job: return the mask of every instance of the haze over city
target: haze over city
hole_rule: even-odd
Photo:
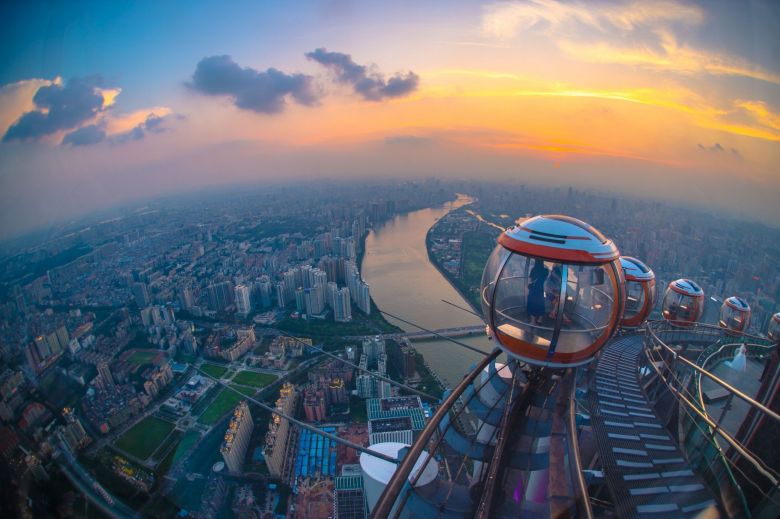
[[[8,237],[92,210],[151,196],[218,184],[288,179],[404,177],[481,178],[579,186],[708,206],[772,224],[780,218],[777,162],[780,127],[779,6],[771,2],[562,2],[535,0],[524,2],[368,2],[200,3],[28,2],[3,5],[3,56],[0,60],[0,236]]]

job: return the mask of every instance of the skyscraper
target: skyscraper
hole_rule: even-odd
[[[237,314],[247,316],[251,311],[250,289],[244,284],[240,284],[235,287],[235,301]]]
[[[296,270],[290,269],[283,274],[283,282],[286,292],[286,301],[291,301],[295,300],[295,293],[296,289],[300,286],[296,279]]]
[[[289,421],[281,416],[273,413],[272,415],[267,434],[266,433],[264,452],[266,464],[272,477],[280,479],[284,476],[287,458],[287,452],[289,445]],[[275,404],[276,409],[288,415],[294,411],[297,400],[297,392],[292,384],[285,383],[280,391],[280,395]]]
[[[276,290],[277,304],[278,308],[282,309],[285,308],[289,300],[287,294],[286,285],[284,281],[280,281],[276,286]]]
[[[114,386],[114,381],[107,362],[106,361],[102,361],[97,363],[97,371],[101,378],[103,384],[107,386]]]
[[[369,285],[362,281],[358,281],[356,288],[357,292],[353,297],[355,301],[358,308],[366,315],[370,315],[371,306],[370,305],[370,298]]]
[[[210,309],[218,312],[224,310],[234,302],[234,292],[232,283],[228,281],[223,282],[215,283],[208,286],[207,290],[209,307]]]
[[[366,399],[370,398],[374,398],[377,396],[376,379],[371,374],[362,373],[356,377],[356,388],[358,397]]]
[[[334,282],[330,281],[325,285],[326,289],[326,303],[329,308],[333,311],[335,317],[336,298],[336,294],[338,290],[338,285]]]
[[[150,304],[150,299],[149,295],[148,290],[145,283],[139,282],[134,284],[132,290],[134,299],[136,303],[139,308],[144,308]]]
[[[194,298],[191,287],[182,287],[179,292],[179,300],[182,307],[186,310],[190,310],[194,305]]]
[[[311,288],[304,289],[304,297],[306,314],[309,316],[321,315],[325,309],[325,295],[324,286],[318,283]]]
[[[366,356],[368,366],[373,366],[378,362],[380,353],[382,354],[386,353],[385,348],[385,340],[378,336],[364,339],[362,344],[363,352]]]
[[[335,298],[334,315],[334,320],[337,322],[349,322],[352,320],[351,303],[350,292],[348,288],[344,287],[336,292]]]
[[[230,473],[234,475],[240,474],[247,448],[248,448],[254,426],[246,401],[241,401],[233,411],[233,415],[224,436],[224,439],[220,449],[221,454]]]
[[[272,298],[273,286],[268,276],[262,276],[260,280],[256,284],[256,289],[260,306],[264,310],[270,308],[272,303],[271,302]]]

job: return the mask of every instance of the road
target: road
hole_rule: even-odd
[[[60,455],[55,457],[55,460],[64,474],[75,487],[91,502],[103,512],[110,517],[135,517],[135,512],[109,493],[101,486],[97,482],[79,463],[65,444],[61,442],[58,452]],[[105,497],[96,491],[96,486],[102,489],[107,497]]]
[[[439,338],[443,336],[451,338],[461,337],[484,333],[485,329],[484,325],[472,325],[468,326],[445,328],[427,331],[408,332],[368,335],[340,337],[345,340],[356,341],[369,338],[378,337],[385,339],[397,340],[405,338],[411,340],[422,340]]]

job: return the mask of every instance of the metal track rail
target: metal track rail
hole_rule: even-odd
[[[488,356],[484,357],[474,370],[465,377],[439,407],[425,428],[421,433],[397,468],[373,510],[372,517],[378,519],[388,518],[396,500],[406,484],[414,466],[434,434],[438,429],[439,424],[452,407],[454,403],[482,372],[487,365],[494,361],[501,353],[500,348],[495,348]]]

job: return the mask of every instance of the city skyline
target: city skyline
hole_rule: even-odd
[[[0,310],[0,466],[8,484],[9,510],[63,508],[63,515],[78,516],[88,501],[110,515],[152,517],[211,517],[222,512],[236,516],[287,517],[364,517],[376,511],[392,467],[378,468],[404,446],[429,444],[422,436],[445,427],[444,439],[485,444],[496,431],[483,413],[477,422],[439,411],[452,403],[448,390],[463,391],[462,376],[478,376],[464,402],[480,413],[496,404],[500,381],[485,383],[491,371],[509,380],[515,363],[484,366],[506,341],[484,325],[498,321],[481,304],[485,276],[505,235],[547,219],[603,231],[610,251],[643,258],[659,289],[643,308],[640,320],[649,319],[638,332],[625,328],[608,341],[593,361],[598,368],[595,392],[584,381],[578,388],[595,406],[630,406],[645,419],[657,419],[636,385],[625,403],[615,404],[604,381],[616,348],[672,331],[678,320],[675,285],[696,287],[695,323],[687,325],[708,347],[686,349],[691,358],[709,358],[718,351],[716,372],[761,398],[756,386],[777,387],[760,373],[779,373],[773,344],[780,324],[777,230],[663,204],[604,195],[571,187],[542,189],[513,183],[460,182],[432,179],[406,182],[343,182],[330,192],[308,183],[198,198],[162,200],[137,211],[56,232],[3,256]],[[622,301],[613,295],[632,292],[619,276],[598,275],[601,266],[568,264],[564,313],[558,324],[583,340],[600,317],[612,315],[607,326],[616,327]],[[650,497],[641,506],[714,507],[711,492],[679,457],[661,458],[691,492]],[[442,472],[430,469],[423,484],[456,484],[458,500],[491,469],[486,459],[477,456],[472,469]],[[660,423],[641,422],[658,443],[654,449],[670,453],[676,448]],[[651,364],[620,368],[618,384],[649,374]],[[498,278],[516,286],[518,253],[511,254]],[[553,512],[556,501],[537,496],[539,488],[529,484],[523,498]],[[542,306],[554,313],[557,280],[544,283]],[[741,373],[739,344],[723,342],[743,332],[751,350]],[[734,405],[722,429],[736,435],[744,409]],[[530,238],[556,244],[570,238],[547,230]],[[520,305],[526,298],[506,286],[493,293]],[[649,486],[641,473],[628,486],[641,493]],[[463,467],[466,459],[441,450],[448,462]],[[524,218],[538,212],[565,212],[571,216]],[[540,464],[555,457],[547,449],[534,455]],[[522,311],[511,322],[527,328]],[[540,445],[546,443],[544,426],[536,436]],[[556,261],[546,261],[553,279]]]
[[[434,3],[421,6],[347,3],[215,6],[84,4],[52,7],[34,3],[3,7],[5,20],[14,20],[2,38],[9,52],[0,68],[0,183],[0,240],[53,223],[144,198],[235,183],[342,178],[480,177],[550,185],[570,185],[727,210],[774,226],[778,220],[777,142],[780,135],[777,6],[756,1],[745,5],[667,1],[653,4],[536,2]]]

